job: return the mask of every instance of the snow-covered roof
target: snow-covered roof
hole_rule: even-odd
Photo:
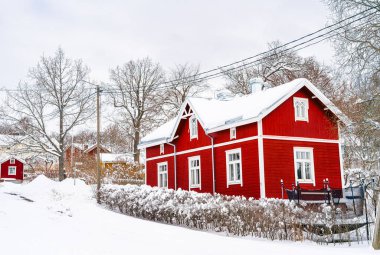
[[[92,151],[92,150],[97,148],[97,144],[93,144],[93,145],[88,147],[88,148],[84,150],[84,153],[88,153],[88,152]],[[104,146],[100,144],[99,147],[105,151],[111,152],[110,151],[110,149],[109,149]]]
[[[131,153],[118,154],[114,153],[100,153],[100,158],[101,162],[106,163],[113,163],[128,162],[132,162],[134,161],[133,154]]]
[[[81,143],[70,143],[66,145],[66,150],[69,149],[71,149],[71,147],[76,148],[79,150],[84,151],[88,145]]]
[[[24,158],[23,160],[22,158],[6,153],[1,153],[0,156],[0,164],[1,164],[10,159],[15,159],[25,164]]]
[[[171,133],[176,123],[177,118],[175,118],[162,125],[156,129],[152,132],[148,134],[144,137],[142,138],[140,143],[142,144],[147,142],[152,143],[150,142],[161,141],[167,138],[168,140],[171,136]]]
[[[187,105],[189,104],[206,133],[212,133],[217,131],[258,121],[263,118],[276,108],[301,88],[306,87],[328,108],[339,118],[346,123],[350,122],[331,101],[322,94],[311,82],[304,78],[300,78],[284,84],[248,95],[234,97],[229,100],[224,100],[201,98],[189,97],[182,105],[179,115],[174,119],[161,126],[143,138],[138,146],[142,148],[155,145],[173,140],[177,128],[181,119],[181,115]]]

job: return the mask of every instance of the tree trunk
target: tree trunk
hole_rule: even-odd
[[[138,144],[140,140],[140,134],[139,130],[136,130],[134,134],[133,149],[134,157],[134,161],[140,163],[140,152],[138,148]]]
[[[59,157],[59,181],[61,181],[65,179],[64,166],[64,159],[63,152],[59,153],[61,154]]]
[[[372,245],[375,250],[380,250],[380,197],[378,193],[377,198],[377,216],[375,226],[374,234],[373,238],[373,242]]]
[[[61,110],[59,120],[60,127],[59,140],[59,150],[60,148],[59,157],[59,181],[61,181],[65,179],[64,168],[64,144],[63,131],[64,133],[63,126],[63,113]]]

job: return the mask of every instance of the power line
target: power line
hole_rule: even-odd
[[[217,69],[219,72],[212,74],[207,75],[202,77],[198,74],[197,76],[190,76],[175,80],[164,82],[156,85],[160,85],[170,83],[176,83],[163,86],[159,87],[159,89],[164,89],[183,84],[179,81],[191,78],[196,78],[191,82],[203,81],[216,78],[223,76],[227,72],[233,71],[233,72],[241,70],[252,66],[256,63],[258,63],[263,60],[276,55],[281,54],[285,52],[296,52],[303,49],[319,43],[329,39],[340,34],[342,32],[335,32],[349,25],[368,17],[374,15],[377,11],[368,14],[352,21],[346,24],[330,30],[323,34],[318,35],[312,38],[297,44],[289,48],[285,48],[285,45],[289,45],[289,43],[284,44],[262,53],[256,54],[259,55],[264,55],[264,56],[250,62],[224,70],[221,71],[222,67],[213,69],[202,73],[208,73]],[[110,93],[115,92],[120,92],[120,90],[113,88],[107,88],[106,91]],[[349,29],[355,29],[367,23],[360,23]],[[263,54],[274,52],[270,55],[265,55]],[[276,52],[276,49],[281,49],[282,48],[283,50]],[[225,65],[226,66],[230,66],[233,64]],[[127,91],[131,93],[131,90]]]
[[[193,82],[203,81],[216,78],[223,76],[225,72],[233,71],[237,71],[242,69],[247,68],[265,59],[273,56],[279,54],[292,50],[295,52],[302,49],[306,48],[331,38],[339,34],[337,33],[327,37],[323,37],[347,26],[370,16],[374,15],[377,11],[371,13],[349,22],[341,26],[334,28],[332,28],[336,26],[363,14],[368,12],[373,9],[377,9],[374,7],[372,7],[367,9],[324,28],[319,29],[313,32],[291,41],[271,49],[229,64],[228,64],[199,73],[196,75],[189,76],[178,79],[171,80],[162,82],[155,85],[163,85],[168,84],[170,85],[158,87],[160,89],[164,89],[183,84],[185,80],[194,78]],[[107,93],[118,92],[119,90],[111,88],[106,88],[103,86],[105,90],[103,93]],[[2,88],[0,92],[16,92],[21,90],[15,89],[11,90]],[[303,40],[312,36],[312,38],[297,44],[288,48],[284,48],[287,46]],[[95,86],[100,86],[97,84],[95,84],[89,81],[83,80],[82,82]],[[225,70],[221,69],[232,66],[242,62],[243,64]],[[260,56],[264,56],[257,59],[244,64],[245,61],[259,57]],[[23,90],[33,91],[38,92],[43,90],[40,89],[36,90],[30,89],[25,89]],[[316,35],[323,31],[329,29],[329,31],[319,35]],[[303,45],[306,45],[298,49],[295,48]],[[266,55],[272,52],[274,52],[272,55]],[[279,49],[284,49],[277,52],[275,51]],[[318,39],[320,39],[316,42],[311,42]],[[208,73],[219,71],[213,74]],[[205,74],[210,74],[209,75],[201,76]],[[84,88],[87,89],[95,89],[93,88]],[[366,23],[360,24],[358,26],[365,24]]]
[[[194,77],[212,72],[217,71],[223,68],[247,61],[247,60],[255,58],[259,56],[264,55],[272,51],[283,48],[296,42],[300,41],[309,37],[317,34],[325,30],[329,29],[355,17],[359,16],[373,9],[377,9],[374,7],[372,7],[360,12],[356,14],[346,18],[340,21],[323,28],[317,30],[313,32],[303,36],[299,38],[286,43],[269,50],[262,52],[250,57],[225,65],[206,71],[200,73],[195,76],[190,76],[183,78],[164,82],[163,84],[169,83],[189,78]],[[377,12],[376,11],[370,14],[371,15]],[[361,18],[357,20],[361,20],[363,18]],[[368,16],[363,17],[364,18]]]

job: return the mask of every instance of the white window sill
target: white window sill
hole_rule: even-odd
[[[201,186],[199,185],[190,185],[191,190],[192,189],[195,188],[199,188],[200,190]]]
[[[312,180],[297,180],[298,183],[303,184],[314,184],[314,181]]]
[[[228,186],[233,185],[242,185],[242,182],[240,181],[236,181],[232,182],[228,182],[227,184]]]
[[[296,118],[295,121],[301,121],[308,122],[308,119],[306,119]]]

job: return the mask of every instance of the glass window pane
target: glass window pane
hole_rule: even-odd
[[[302,179],[302,163],[298,162],[297,163],[297,179]]]
[[[298,150],[296,153],[296,159],[300,159],[301,157],[300,152]]]
[[[197,169],[196,172],[196,184],[200,184],[200,178],[199,169]]]
[[[233,181],[234,179],[234,173],[233,164],[229,164],[229,181]]]
[[[240,179],[241,176],[240,163],[236,163],[235,168],[236,166],[236,180],[240,180],[241,178]]]
[[[311,174],[310,163],[306,162],[305,165],[305,179],[311,180]]]

